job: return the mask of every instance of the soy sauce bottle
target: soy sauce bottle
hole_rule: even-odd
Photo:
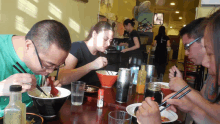
[[[143,98],[150,97],[154,97],[155,101],[159,104],[163,103],[162,102],[163,97],[163,93],[161,91],[161,84],[156,82],[152,82],[150,83],[149,83],[147,88],[145,92],[145,97]]]

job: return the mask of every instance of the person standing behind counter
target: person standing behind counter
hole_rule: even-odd
[[[30,30],[25,36],[7,35],[0,35],[0,42],[1,46],[0,51],[0,64],[1,62],[0,71],[0,117],[4,116],[4,108],[8,105],[9,101],[8,97],[10,94],[9,87],[16,84],[22,86],[22,101],[28,107],[32,106],[32,99],[28,95],[26,91],[36,88],[37,83],[39,86],[41,83],[42,75],[47,75],[52,72],[56,68],[60,68],[63,64],[69,52],[71,46],[71,41],[69,33],[66,27],[61,23],[57,21],[53,20],[42,20],[44,21],[37,22]],[[28,73],[20,73],[15,69],[13,67],[14,64],[15,66],[17,61],[24,69]],[[57,86],[59,82],[58,80],[53,83]],[[33,85],[24,84],[29,83]]]
[[[113,39],[113,30],[111,25],[107,22],[101,21],[96,24],[90,31],[88,37],[84,40],[86,41],[81,41],[72,43],[72,47],[70,52],[65,62],[65,66],[59,73],[59,81],[64,85],[68,85],[65,87],[69,87],[68,84],[77,80],[86,82],[87,85],[93,85],[100,86],[99,80],[95,71],[104,67],[108,64],[107,58],[103,57],[98,57],[97,53],[102,52],[104,52],[110,45],[110,43]]]
[[[134,24],[135,26],[134,19],[130,20],[131,19],[126,19],[123,24],[124,24],[125,29],[128,33],[129,31],[129,36],[128,43],[121,43],[118,45],[123,46],[128,46],[128,48],[126,49],[124,49],[121,51],[122,53],[129,52],[130,58],[131,56],[133,60],[133,58],[140,59],[141,61],[143,60],[143,56],[140,46],[141,42],[140,44],[140,37],[136,30],[134,30]]]

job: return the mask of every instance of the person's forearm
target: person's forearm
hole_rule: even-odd
[[[187,96],[193,103],[197,105],[202,109],[208,114],[212,117],[215,118],[215,119],[220,121],[219,114],[220,116],[220,105],[212,103],[205,99],[203,97],[200,93],[201,92],[199,92],[192,88],[189,88],[192,90],[191,93],[187,94]]]
[[[92,70],[92,66],[91,68],[90,64],[87,64],[83,66],[75,69],[64,69],[60,70],[58,79],[62,85],[70,84],[70,83],[78,80],[82,77],[84,76]]]
[[[128,50],[126,51],[130,51],[140,48],[138,46],[134,46],[126,49]]]
[[[189,114],[190,114],[194,121],[198,124],[219,124],[220,122],[217,120],[211,117],[204,111],[200,108],[199,107],[195,107]]]

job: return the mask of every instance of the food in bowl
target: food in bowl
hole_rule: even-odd
[[[161,121],[164,122],[168,122],[171,121],[167,118],[163,116],[161,116]],[[140,106],[137,106],[134,111],[135,117],[137,112],[137,111],[139,107]]]
[[[99,87],[91,85],[86,85],[85,88],[85,92],[88,93],[94,93],[98,92],[99,88]]]
[[[53,97],[59,97],[59,95],[55,96],[52,95],[50,92],[46,93],[46,95],[44,93],[41,93],[38,97],[40,97],[40,98],[53,98]],[[46,96],[47,95],[47,96]]]
[[[59,96],[58,97],[42,98],[41,95],[42,94],[39,90],[35,88],[34,90],[30,91],[28,91],[28,95],[32,98],[34,106],[38,109],[40,115],[44,117],[44,118],[48,118],[55,117],[67,99],[71,93],[68,89],[63,88],[59,87],[55,87],[57,88],[59,92]],[[41,87],[44,92],[49,93],[51,89],[51,87]]]
[[[166,122],[171,121],[169,119],[163,116],[161,116],[161,118],[162,122]]]

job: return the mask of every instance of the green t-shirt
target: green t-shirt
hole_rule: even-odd
[[[1,62],[0,71],[0,81],[4,80],[5,79],[14,74],[19,73],[16,69],[13,68],[13,65],[15,65],[19,68],[16,64],[17,61],[24,69],[24,70],[28,72],[26,73],[33,74],[33,73],[26,65],[23,61],[21,61],[14,49],[12,42],[12,36],[14,35],[0,35],[0,64]],[[4,108],[8,105],[9,101],[9,96],[0,96],[0,117],[3,117],[4,113]],[[33,105],[33,101],[32,100],[28,95],[26,92],[24,93],[22,93],[22,102],[26,104],[27,107]],[[40,75],[35,75],[35,76],[37,80],[37,84],[40,85],[41,83],[42,76]]]

